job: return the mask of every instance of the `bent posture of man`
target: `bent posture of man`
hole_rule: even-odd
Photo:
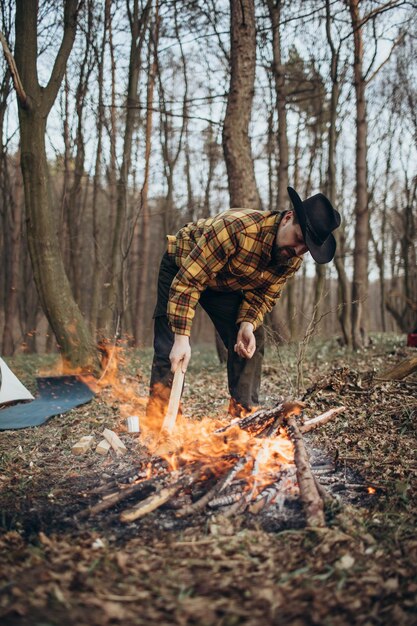
[[[152,367],[148,412],[158,411],[164,413],[168,402],[173,375],[178,366],[186,371],[191,355],[189,336],[196,307],[199,302],[210,317],[228,351],[227,369],[230,397],[229,413],[237,417],[252,410],[258,403],[264,345],[263,317],[272,309],[286,282],[301,266],[303,256],[308,250],[319,264],[333,260],[337,244],[332,233],[340,224],[340,215],[321,192],[303,201],[293,188],[288,187],[292,208],[283,212],[274,212],[246,209],[231,209],[216,216],[187,224],[174,235],[168,235],[167,250],[162,258],[158,281],[158,298],[154,316],[154,357]]]

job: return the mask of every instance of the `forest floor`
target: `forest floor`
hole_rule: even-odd
[[[278,395],[304,396],[309,416],[317,415],[331,406],[346,405],[346,412],[306,437],[311,445],[322,448],[331,459],[358,473],[365,484],[374,485],[376,493],[327,511],[328,529],[315,530],[297,527],[268,532],[254,516],[242,515],[226,519],[216,516],[188,520],[182,527],[161,523],[158,511],[133,524],[122,524],[112,512],[79,521],[77,514],[90,503],[89,491],[106,478],[137,466],[145,449],[135,436],[122,431],[121,436],[129,451],[124,457],[100,456],[92,449],[85,456],[73,456],[71,446],[83,435],[94,435],[98,444],[104,427],[120,432],[128,409],[127,400],[106,388],[93,402],[31,429],[0,432],[0,621],[4,626],[18,624],[29,626],[139,624],[214,626],[288,624],[296,626],[319,625],[417,625],[416,448],[417,377],[413,375],[401,382],[382,382],[377,375],[409,354],[403,336],[377,335],[368,349],[355,354],[338,347],[337,342],[311,342],[297,369],[297,345],[270,349],[265,360],[263,376],[263,403],[270,406]],[[184,410],[190,420],[225,417],[227,401],[225,370],[211,348],[195,348],[187,377]],[[132,386],[144,399],[150,364],[150,351],[126,351],[120,383]],[[40,370],[51,365],[51,357],[20,356],[7,361],[18,377],[33,390]]]

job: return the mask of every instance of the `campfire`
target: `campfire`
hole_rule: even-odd
[[[91,494],[100,496],[101,500],[81,513],[82,517],[93,516],[117,506],[129,499],[137,502],[120,512],[120,521],[126,523],[140,519],[162,507],[174,509],[177,518],[185,518],[204,512],[208,515],[219,512],[226,517],[245,512],[256,514],[288,497],[301,499],[308,527],[320,527],[325,525],[323,501],[323,490],[312,473],[302,434],[326,422],[342,411],[345,407],[334,408],[315,418],[305,421],[302,416],[306,405],[297,401],[280,399],[273,408],[260,410],[237,421],[225,425],[217,420],[206,418],[199,422],[180,417],[171,435],[161,430],[162,418],[153,419],[149,417],[142,422],[141,444],[145,444],[150,454],[147,461],[134,469],[129,475],[96,488]]]
[[[89,494],[100,497],[100,501],[81,512],[80,517],[91,517],[117,506],[128,500],[137,502],[120,512],[120,521],[126,523],[140,519],[162,507],[174,509],[177,518],[185,518],[204,512],[208,514],[219,511],[226,517],[246,512],[256,515],[274,504],[279,506],[288,498],[301,500],[307,525],[311,527],[325,526],[324,499],[329,496],[312,472],[303,434],[317,428],[345,410],[344,406],[333,408],[312,419],[304,419],[305,403],[296,400],[280,398],[272,408],[259,410],[238,420],[226,424],[218,419],[207,418],[197,421],[180,416],[173,421],[176,427],[168,431],[163,428],[164,416],[162,412],[141,418],[141,431],[138,441],[146,450],[145,459],[141,459],[130,472],[93,489]],[[144,411],[147,400],[136,395],[137,380],[131,381],[120,375],[119,366],[123,361],[123,353],[119,347],[113,346],[105,351],[106,361],[103,375],[99,380],[65,369],[65,373],[75,373],[83,378],[88,385],[112,403],[117,400],[121,417]],[[114,431],[106,429],[103,433],[105,448],[113,447],[117,455],[126,453],[126,448]]]

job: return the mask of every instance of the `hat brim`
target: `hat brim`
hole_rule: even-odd
[[[332,234],[329,235],[325,242],[322,246],[318,246],[312,241],[308,234],[304,235],[305,242],[314,260],[319,264],[325,264],[330,262],[334,257],[336,249],[336,240]]]
[[[313,258],[317,263],[322,264],[330,262],[334,257],[336,249],[336,241],[333,235],[330,233],[325,242],[320,246],[314,243],[307,231],[306,224],[307,219],[303,203],[297,192],[292,188],[288,186],[287,190],[298,220],[304,239],[306,245]]]

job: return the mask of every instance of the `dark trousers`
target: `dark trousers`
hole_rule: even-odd
[[[242,294],[238,292],[218,292],[208,288],[202,292],[199,302],[211,319],[223,342],[228,352],[227,365],[228,385],[231,398],[237,402],[245,409],[249,410],[259,402],[259,392],[261,377],[261,370],[264,351],[264,330],[262,325],[255,331],[256,349],[254,356],[250,359],[245,359],[237,355],[234,349],[239,326],[236,322],[239,307],[242,300]],[[173,378],[169,357],[174,341],[174,334],[169,325],[166,313],[170,286],[179,269],[165,252],[161,262],[158,280],[158,297],[154,315],[154,355],[151,374],[150,389],[150,399],[147,411],[156,410],[163,415],[166,410]]]

